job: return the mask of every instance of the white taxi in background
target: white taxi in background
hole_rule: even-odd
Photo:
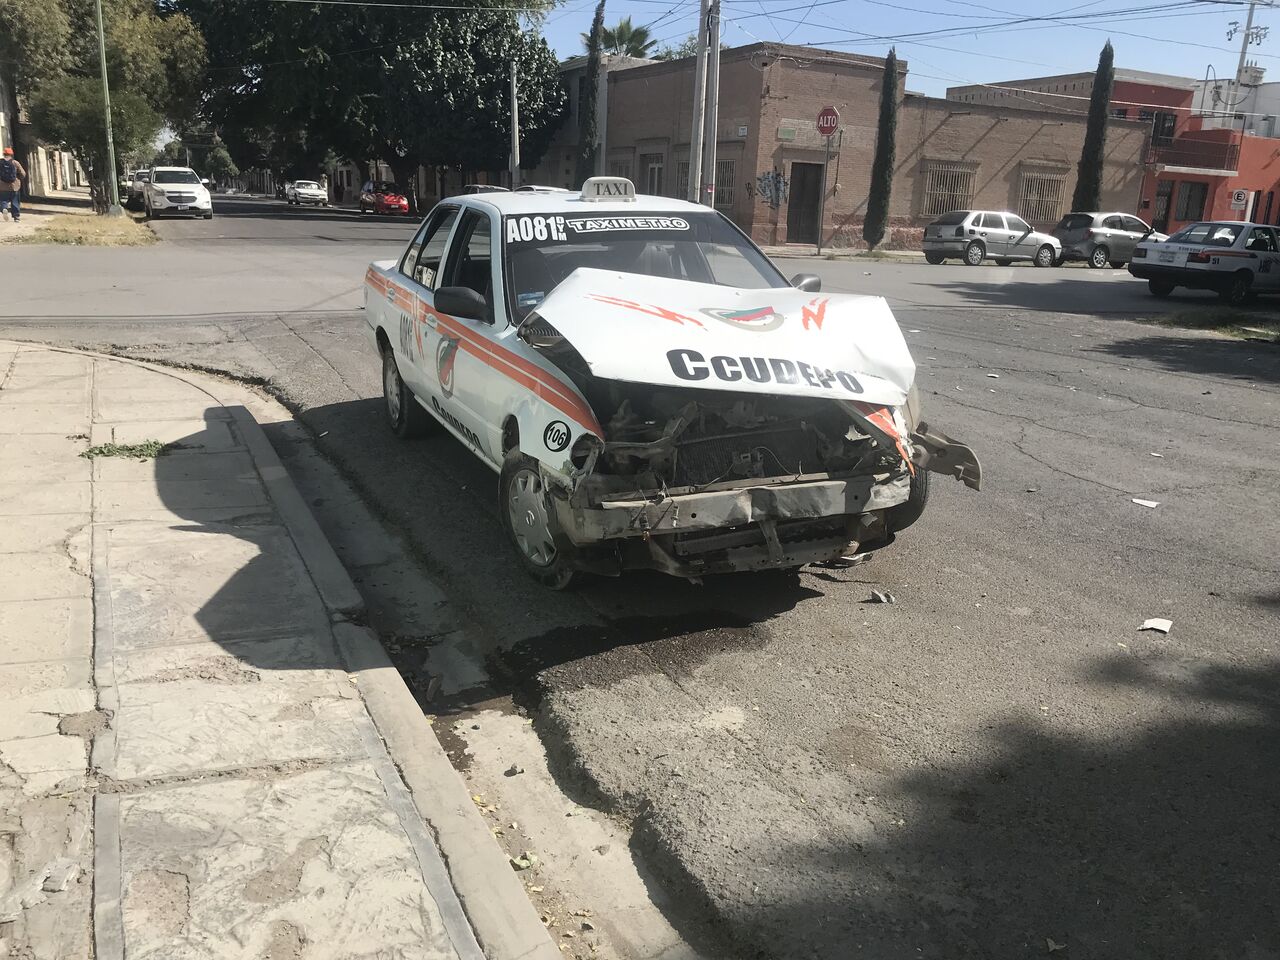
[[[434,208],[399,259],[372,263],[364,279],[369,339],[382,356],[386,420],[397,435],[407,438],[443,426],[499,474],[500,516],[522,566],[547,586],[564,588],[580,570],[610,575],[644,567],[687,578],[739,570],[787,569],[882,545],[921,515],[928,495],[927,469],[952,475],[977,489],[981,472],[972,451],[920,422],[912,357],[883,298],[820,294],[817,276],[786,277],[740,230],[713,209],[665,198],[637,196],[630,180],[594,177],[579,193],[481,193],[447,199]]]
[[[326,190],[317,181],[300,180],[287,184],[285,191],[285,200],[292,205],[309,204],[319,206],[327,204],[328,199]]]
[[[1159,298],[1167,297],[1178,287],[1216,291],[1224,302],[1237,306],[1257,294],[1280,292],[1280,234],[1271,226],[1237,221],[1192,223],[1162,242],[1144,241],[1136,246],[1128,268],[1133,276],[1147,280],[1150,293]]]

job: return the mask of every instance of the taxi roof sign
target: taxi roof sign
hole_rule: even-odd
[[[635,185],[628,179],[620,177],[590,177],[584,182],[580,196],[581,201],[636,201]]]

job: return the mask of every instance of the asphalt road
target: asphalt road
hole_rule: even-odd
[[[316,222],[281,204],[223,202],[213,228],[236,225],[225,253],[203,223],[160,224],[170,244],[128,253],[114,264],[130,284],[142,276],[168,311],[180,297],[175,288],[212,261],[240,263],[236,306],[267,282],[274,306],[242,314],[213,299],[176,323],[134,289],[134,319],[101,319],[102,291],[35,300],[24,283],[11,287],[0,336],[96,346],[260,378],[297,410],[324,450],[390,525],[406,537],[465,627],[432,650],[448,707],[459,711],[512,699],[530,708],[564,790],[630,822],[633,851],[682,907],[671,918],[706,953],[738,957],[1011,958],[1058,952],[1074,958],[1259,958],[1280,956],[1280,843],[1275,826],[1280,809],[1280,514],[1280,350],[1126,320],[1156,305],[1128,275],[1099,271],[801,261],[784,268],[822,273],[827,288],[888,294],[917,359],[926,420],[976,448],[985,468],[981,493],[940,481],[925,518],[870,562],[844,571],[711,579],[701,588],[649,574],[593,583],[570,595],[546,594],[521,575],[501,534],[493,476],[447,436],[401,445],[381,427],[376,360],[363,344],[359,313],[311,308],[320,284],[356,285],[369,256],[393,256],[409,226],[336,213]],[[0,264],[21,256],[25,276],[69,282],[102,251],[0,250]],[[1168,636],[1138,630],[1149,616],[1174,620]],[[895,605],[868,604],[872,587],[893,592]]]

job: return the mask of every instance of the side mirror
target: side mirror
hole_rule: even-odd
[[[814,274],[801,273],[794,276],[790,279],[791,286],[795,288],[803,291],[816,293],[821,291],[821,278]]]
[[[439,288],[434,295],[434,306],[440,312],[450,316],[480,321],[488,321],[488,306],[484,298],[478,292],[466,287],[454,286]]]
[[[202,178],[200,182],[202,183],[200,184],[207,186],[210,182],[208,178]]]

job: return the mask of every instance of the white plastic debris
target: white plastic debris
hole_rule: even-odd
[[[1150,456],[1157,458],[1163,458],[1164,456],[1163,454],[1156,452],[1150,452]]]
[[[877,603],[894,604],[896,601],[892,594],[886,591],[872,590],[871,595],[870,602]]]
[[[1159,506],[1159,502],[1157,501],[1147,500],[1133,497],[1132,502],[1138,505],[1150,508],[1155,508]]]
[[[992,373],[988,373],[986,378],[997,379],[1001,378],[999,374]]]
[[[1172,622],[1170,619],[1160,618],[1151,618],[1144,621],[1139,631],[1155,631],[1166,635],[1171,630]]]

